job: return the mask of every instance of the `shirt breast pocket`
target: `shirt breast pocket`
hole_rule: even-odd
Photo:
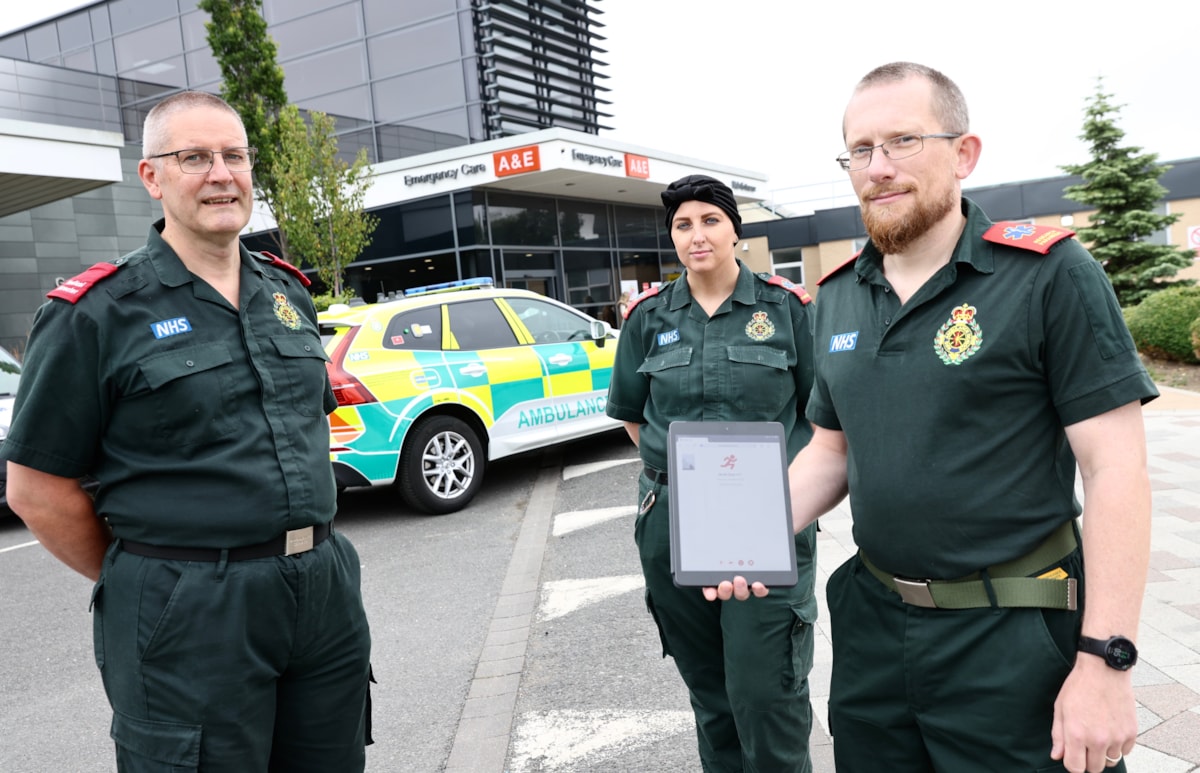
[[[138,361],[138,368],[150,391],[138,397],[147,413],[142,415],[152,423],[150,438],[159,447],[195,446],[229,436],[237,430],[237,424],[232,414],[228,397],[232,389],[230,364],[232,359],[227,346],[219,341],[156,354]]]
[[[790,369],[792,364],[786,351],[768,346],[729,346],[726,351],[730,366],[732,394],[740,409],[745,412],[743,420],[754,421],[775,421],[796,388]]]
[[[309,335],[285,334],[272,336],[271,340],[282,361],[280,376],[286,382],[279,385],[279,393],[288,397],[291,405],[299,414],[310,417],[323,416],[325,412],[323,404],[327,357],[318,339]]]
[[[650,379],[650,398],[664,415],[675,416],[686,415],[686,410],[690,401],[689,374],[693,348],[679,346],[646,358],[637,371]]]

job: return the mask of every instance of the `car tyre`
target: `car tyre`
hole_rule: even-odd
[[[469,424],[455,417],[443,415],[422,419],[408,431],[400,459],[396,483],[405,502],[417,510],[434,515],[448,514],[462,509],[471,501],[481,486],[485,464],[482,445],[476,432]]]

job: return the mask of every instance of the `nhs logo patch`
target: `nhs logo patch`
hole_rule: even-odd
[[[658,346],[663,346],[678,342],[680,339],[680,334],[678,329],[674,329],[674,330],[658,334],[657,339]]]
[[[829,352],[831,353],[855,350],[859,331],[837,334],[830,337]]]
[[[180,317],[156,322],[150,325],[156,339],[161,339],[183,333],[187,333],[193,331],[190,323],[186,317]]]

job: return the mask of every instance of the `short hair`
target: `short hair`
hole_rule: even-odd
[[[159,102],[150,110],[144,121],[142,136],[143,158],[148,158],[153,155],[164,152],[167,130],[167,119],[176,114],[192,108],[206,107],[224,110],[236,118],[244,130],[244,124],[239,113],[222,98],[210,93],[198,91],[181,91]]]
[[[954,133],[969,133],[969,116],[966,101],[959,87],[950,79],[939,71],[927,66],[910,62],[893,62],[875,68],[861,79],[855,88],[856,93],[870,87],[882,84],[900,82],[914,77],[923,78],[930,82],[933,88],[933,111],[940,124],[943,131]]]

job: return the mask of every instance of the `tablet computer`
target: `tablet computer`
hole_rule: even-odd
[[[677,586],[714,586],[737,575],[772,586],[792,586],[798,581],[787,472],[787,446],[783,427],[779,422],[675,422],[670,423],[668,437],[668,484],[670,496],[670,530],[673,579]]]

